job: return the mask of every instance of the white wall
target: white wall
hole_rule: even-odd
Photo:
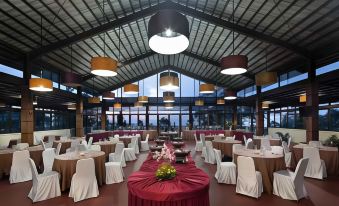
[[[37,138],[43,138],[43,137],[48,135],[55,136],[65,136],[69,137],[71,136],[70,129],[64,129],[60,130],[56,130],[38,131],[34,132],[34,136]],[[21,133],[9,133],[7,134],[0,134],[0,146],[3,146],[8,145],[9,141],[13,139],[21,139]],[[36,142],[35,144],[37,144]]]
[[[283,134],[288,133],[292,136],[292,141],[295,142],[306,142],[306,130],[302,129],[298,129],[280,128],[268,128],[268,134],[271,135],[272,135],[277,132],[282,132]],[[324,141],[330,136],[333,135],[337,135],[339,138],[339,132],[331,131],[319,131],[319,140],[323,142]]]

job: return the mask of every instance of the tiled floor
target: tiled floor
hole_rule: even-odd
[[[258,200],[244,196],[235,194],[235,186],[231,185],[218,184],[214,178],[214,174],[216,170],[216,165],[205,164],[201,158],[200,153],[196,154],[193,150],[193,142],[189,142],[188,146],[192,151],[192,156],[193,156],[197,166],[204,170],[210,177],[210,206],[234,205],[259,206],[265,205],[274,206],[307,205],[308,206],[339,206],[339,177],[331,177],[323,181],[308,179],[306,181],[306,188],[309,194],[309,198],[297,202],[284,200],[276,196],[264,194]],[[100,192],[100,197],[83,201],[75,204],[71,198],[68,198],[68,193],[63,193],[61,197],[33,204],[37,206],[65,206],[69,205],[88,206],[128,206],[127,186],[126,181],[120,184],[106,185],[99,188]],[[0,205],[7,206],[21,206],[32,205],[31,201],[27,196],[31,186],[30,182],[16,184],[10,185],[8,179],[4,179],[0,181]],[[143,153],[138,156],[138,160],[134,162],[129,162],[124,170],[126,177],[138,169],[147,156],[147,153]]]

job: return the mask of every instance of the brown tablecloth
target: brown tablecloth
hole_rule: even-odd
[[[243,142],[236,140],[231,140],[233,141],[228,140],[228,141],[223,140],[223,141],[218,140],[214,140],[213,142],[212,140],[213,148],[220,150],[221,150],[221,153],[227,156],[232,157],[233,151],[233,144],[240,144]]]
[[[145,130],[143,131],[142,140],[145,140],[147,135],[148,133],[149,135],[149,140],[155,140],[157,138],[158,134],[157,130]]]
[[[81,159],[89,158],[93,158],[95,163],[95,169],[97,181],[99,186],[103,185],[105,181],[105,153],[101,151],[87,151],[85,155],[82,156],[75,152],[68,153],[60,155],[57,156],[54,161],[53,166],[53,171],[57,171],[60,174],[61,190],[64,191],[70,188],[73,175],[76,171],[76,165],[78,160]]]
[[[262,156],[259,154],[254,154],[254,150],[238,149],[240,150],[235,151],[234,154],[235,164],[238,156],[243,156],[252,157],[254,161],[255,167],[257,171],[261,172],[264,192],[271,194],[273,193],[273,173],[280,170],[284,170],[286,169],[284,157],[283,155],[275,155],[271,154]]]
[[[8,175],[10,174],[11,164],[12,166],[12,161],[13,153],[17,150],[11,149],[3,149],[5,150],[0,150],[0,178],[2,178],[3,174]],[[39,168],[43,165],[42,156],[43,149],[41,145],[36,146],[30,147],[28,149],[30,153],[30,158],[33,159],[37,167]]]
[[[62,154],[66,153],[66,150],[71,147],[71,144],[72,140],[57,140],[53,142],[53,146],[51,147],[56,148],[57,148],[58,143],[62,143],[61,144],[60,154]]]
[[[194,135],[196,131],[194,130],[185,130],[181,131],[183,132],[183,139],[186,140],[194,140]]]
[[[123,142],[125,146],[125,148],[127,148],[129,143],[131,143],[132,137],[119,137],[119,141]]]
[[[270,139],[269,142],[270,140],[270,145],[273,146],[281,146],[281,142],[280,139]],[[261,138],[253,138],[253,141],[254,145],[257,145],[257,148],[260,149],[261,145]]]
[[[338,148],[334,147],[325,147],[319,149],[319,154],[321,159],[324,160],[326,166],[327,174],[331,176],[339,175],[339,157]],[[297,164],[299,161],[303,156],[303,150],[302,146],[298,145],[294,145],[296,146],[293,146],[291,152],[292,152],[291,157],[291,167],[295,169]]]
[[[115,151],[116,143],[111,142],[107,141],[102,141],[104,142],[96,142],[92,144],[96,145],[100,145],[101,149],[101,151],[105,152],[106,161],[108,158],[110,153],[114,153]]]

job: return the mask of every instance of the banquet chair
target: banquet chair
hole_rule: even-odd
[[[215,174],[215,178],[216,178],[218,183],[232,184],[236,184],[236,165],[232,162],[221,162],[221,151],[216,149],[213,149],[215,156],[217,164],[217,170]]]
[[[9,179],[11,184],[16,183],[23,182],[27,181],[32,180],[32,174],[30,169],[29,162],[30,154],[28,150],[24,150],[22,151],[15,151],[13,154],[12,162]]]
[[[205,161],[206,163],[215,164],[216,162],[214,153],[212,143],[211,141],[206,141],[206,152]]]
[[[58,155],[60,154],[61,146],[62,148],[62,143],[58,143],[57,147],[55,151],[55,154]]]
[[[235,162],[234,153],[236,151],[243,148],[243,145],[239,144],[233,144],[232,147],[232,162]]]
[[[293,200],[298,200],[303,198],[307,196],[307,193],[304,184],[304,176],[309,160],[308,158],[302,158],[298,163],[295,172],[290,171],[288,170],[284,170],[278,171],[273,173],[274,178],[273,183],[273,194],[279,196],[284,199]]]
[[[119,138],[119,134],[115,134],[114,137],[115,138]]]
[[[49,199],[56,197],[61,196],[60,186],[59,179],[59,173],[54,171],[52,171],[48,173],[41,174],[39,175],[37,171],[36,166],[34,162],[30,157],[29,160],[30,170],[32,174],[32,187],[28,195],[28,196],[33,202],[37,202]]]
[[[245,148],[248,149],[254,149],[254,145],[253,140],[249,138],[246,143]]]
[[[282,143],[282,145],[284,153],[284,155],[286,167],[290,167],[291,163],[291,153],[287,144],[284,140]]]
[[[288,146],[289,149],[291,144],[292,138],[292,136],[290,136],[288,140],[287,146]]]
[[[252,157],[238,156],[237,160],[238,174],[236,186],[236,193],[238,193],[252,197],[256,198],[260,197],[263,190],[262,180],[262,176],[260,172],[255,170],[255,168],[254,161]]]
[[[206,155],[206,151],[207,153],[206,148],[205,134],[200,134],[200,140],[202,143],[202,152],[201,157],[205,157]]]
[[[44,167],[44,171],[43,173],[45,174],[51,172],[52,170],[53,165],[56,154],[55,153],[55,148],[48,148],[42,152],[43,163]]]
[[[199,151],[198,152],[202,151],[202,141],[197,139],[196,133],[195,135],[194,133],[195,144],[196,142],[195,147],[195,151]]]
[[[233,137],[226,137],[226,141],[232,141],[233,139]]]
[[[72,140],[71,143],[71,147],[66,149],[66,153],[72,152],[75,151],[75,150],[78,146],[80,144],[80,140],[78,139],[74,139],[76,140]]]
[[[284,153],[283,147],[281,146],[271,146],[271,150],[272,154],[283,155]]]
[[[91,149],[93,141],[93,137],[89,137],[88,143],[87,146],[88,149]]]
[[[69,138],[66,136],[61,136],[60,139],[61,141],[65,141]]]
[[[128,161],[133,161],[137,159],[135,154],[135,150],[134,145],[133,147],[125,148],[124,149],[125,160]],[[136,144],[137,139],[133,138],[135,139],[132,139],[132,143],[135,144]]]
[[[247,139],[245,135],[243,135],[243,139],[245,147],[247,144]]]
[[[217,136],[224,137],[224,134],[217,134],[219,135]]]
[[[50,136],[52,135],[48,136],[48,142],[44,144],[46,144],[46,148],[52,148],[53,143],[56,139],[55,140],[55,136]]]
[[[269,138],[268,138],[264,137],[266,138],[261,138],[261,148],[259,149],[271,150],[270,142]]]
[[[128,148],[133,148],[135,152],[135,154],[139,154],[138,138],[137,136],[132,136],[131,143],[128,144]]]
[[[18,143],[15,147],[16,150],[24,150],[28,148],[29,146],[29,144],[27,143]]]
[[[94,151],[101,151],[101,146],[99,145],[92,145],[89,150]]]
[[[115,148],[115,152],[114,153],[110,153],[109,156],[109,161],[112,162],[119,162],[120,160],[122,167],[126,167],[125,154],[124,148],[124,144],[122,143],[117,143]]]
[[[40,142],[44,150],[46,150],[46,146],[43,140],[40,140]]]
[[[141,141],[141,151],[149,151],[149,146],[148,142],[149,138],[149,134],[147,134],[146,137],[145,141]]]
[[[95,166],[93,158],[89,158],[87,159],[82,159],[77,161],[76,168],[76,172],[73,176],[71,181],[71,185],[70,189],[69,196],[73,198],[74,202],[77,202],[86,199],[96,197],[100,194],[99,193],[97,181],[95,173]]]
[[[303,158],[309,158],[309,162],[304,176],[318,179],[322,179],[327,177],[327,175],[326,166],[324,161],[320,159],[319,150],[318,148],[312,147],[304,147],[303,150]]]
[[[214,137],[214,140],[219,141],[221,141],[223,137],[224,136],[220,136],[218,135]]]
[[[320,148],[322,145],[323,144],[319,141],[309,141],[309,146],[312,147]]]
[[[117,160],[115,161],[110,161],[105,163],[106,175],[106,184],[111,184],[123,182],[124,178],[124,173],[122,167],[126,166],[126,165],[123,153],[123,146],[125,146],[121,143],[117,143],[120,144],[121,144],[118,149],[118,144],[115,151],[118,154],[112,153],[110,154],[109,158],[112,159]]]

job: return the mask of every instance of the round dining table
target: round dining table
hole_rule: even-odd
[[[105,152],[106,161],[108,158],[110,153],[114,153],[115,151],[116,143],[111,141],[101,141],[93,143],[93,145],[100,145],[101,149],[101,151]]]
[[[225,136],[213,135],[206,135],[205,137],[205,141],[212,141],[219,138],[220,139],[225,139]]]
[[[11,170],[13,154],[17,150],[10,148],[6,148],[8,149],[1,149],[0,152],[0,177],[1,179],[4,174],[6,175],[9,175]],[[38,168],[43,165],[42,156],[43,148],[41,145],[37,145],[37,146],[28,147],[27,150],[28,150],[30,154],[30,158],[33,159],[33,160]]]
[[[284,157],[284,155],[273,154],[269,151],[264,152],[264,154],[260,154],[260,150],[241,149],[237,149],[234,153],[234,162],[237,163],[237,157],[240,156],[252,157],[254,161],[256,171],[262,172],[261,173],[264,192],[271,194],[273,193],[273,173],[280,170],[285,170],[286,168]]]
[[[242,144],[242,142],[238,140],[213,140],[212,142],[213,148],[220,150],[222,154],[226,156],[231,157],[233,156],[233,144]]]
[[[270,138],[269,141],[270,141],[270,145],[273,146],[281,146],[282,144],[280,139],[278,139]],[[262,138],[253,138],[253,141],[254,145],[257,145],[257,147],[259,150],[261,146],[261,142]]]
[[[58,144],[61,143],[60,155],[61,154],[67,153],[66,152],[66,150],[71,147],[71,144],[72,140],[70,139],[66,139],[68,140],[57,140],[53,141],[53,146],[51,147],[56,148],[57,148]]]
[[[338,148],[336,147],[321,146],[320,148],[319,146],[319,151],[320,159],[324,160],[327,172],[328,175],[333,176],[338,176],[339,174],[339,157]],[[293,145],[291,152],[292,152],[291,165],[292,168],[296,168],[296,166],[299,161],[303,156],[303,148],[309,145],[303,144]]]
[[[123,137],[119,137],[119,141],[123,142],[125,147],[126,148],[127,148],[129,143],[131,143],[132,139],[132,137],[128,136],[121,136]]]
[[[70,188],[73,175],[76,171],[76,165],[78,160],[82,159],[93,158],[95,163],[95,171],[98,184],[100,187],[105,181],[105,153],[101,151],[86,151],[82,152],[71,152],[64,154],[59,155],[55,157],[53,165],[53,171],[59,172],[60,176],[60,183],[61,191],[64,191]]]

